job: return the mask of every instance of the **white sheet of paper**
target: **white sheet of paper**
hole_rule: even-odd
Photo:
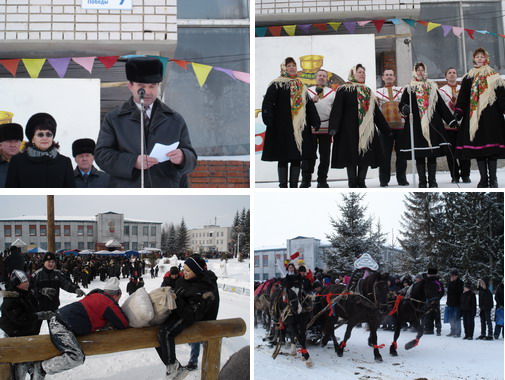
[[[166,156],[166,154],[173,151],[178,148],[179,142],[175,142],[175,143],[169,145],[159,144],[161,143],[156,143],[151,152],[149,156],[157,159],[159,163],[169,160],[170,160],[170,158]]]

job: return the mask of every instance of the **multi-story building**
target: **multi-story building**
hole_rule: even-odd
[[[321,239],[300,236],[286,240],[286,247],[273,247],[262,249],[258,249],[254,251],[254,281],[263,281],[275,277],[281,277],[281,272],[278,265],[284,265],[284,260],[288,259],[297,252],[301,255],[297,256],[302,259],[308,269],[313,269],[317,268],[327,269],[322,258],[325,250],[331,248],[331,244],[327,243],[321,243]],[[387,247],[383,247],[381,262],[382,269],[394,273],[395,268],[394,264],[397,259],[398,255],[401,255],[403,251],[393,248]]]
[[[62,249],[95,250],[99,247],[103,248],[108,241],[115,240],[119,242],[124,250],[140,250],[144,248],[159,248],[161,244],[161,222],[125,219],[123,214],[111,212],[100,213],[95,216],[80,216],[76,217],[68,216],[55,217],[54,229],[56,250]],[[48,246],[47,235],[47,216],[22,216],[18,217],[0,219],[0,247],[7,250],[15,240],[19,239],[28,244],[27,249],[38,247],[47,250]]]
[[[215,225],[207,225],[200,229],[191,229],[188,231],[190,239],[190,247],[193,252],[198,253],[207,253],[228,252],[229,250],[228,246],[231,239],[232,229],[231,227],[222,227]]]

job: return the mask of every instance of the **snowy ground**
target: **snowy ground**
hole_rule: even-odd
[[[457,184],[451,183],[451,177],[448,171],[437,172],[436,178],[439,189],[461,189],[476,188],[480,178],[478,170],[472,170],[470,176],[472,183],[466,184],[461,182]],[[378,173],[378,170],[369,170],[368,176],[366,180],[366,186],[369,188],[380,188]],[[410,183],[410,186],[398,186],[396,179],[393,174],[387,188],[384,189],[392,188],[403,189],[406,191],[412,191],[412,175],[409,171],[407,174],[407,179]],[[342,179],[340,180],[329,180],[328,183],[331,188],[347,188],[348,184],[347,179]],[[498,187],[505,187],[505,168],[499,168],[497,171]],[[278,181],[274,182],[255,182],[255,188],[278,188]],[[317,175],[313,174],[312,179],[311,188],[316,188],[317,184],[316,179]],[[418,182],[418,178],[416,176],[416,182]]]
[[[380,364],[374,361],[373,350],[367,345],[368,333],[364,328],[354,328],[346,346],[343,357],[338,357],[331,342],[324,348],[309,344],[307,348],[314,363],[314,368],[307,369],[300,355],[296,357],[280,354],[274,361],[271,356],[273,351],[262,339],[266,335],[263,328],[256,328],[254,335],[255,357],[254,370],[256,379],[275,379],[304,378],[307,374],[312,379],[326,379],[332,373],[337,380],[363,380],[367,379],[384,380],[446,380],[491,380],[504,379],[504,340],[485,341],[475,340],[469,341],[446,336],[450,330],[449,324],[442,324],[442,336],[426,335],[422,337],[419,346],[407,351],[404,348],[405,343],[415,338],[415,333],[402,331],[398,341],[398,357],[389,356],[389,347],[393,338],[393,332],[378,330],[378,343],[386,346],[380,351],[384,361]],[[341,339],[345,332],[345,325],[336,330],[337,339]],[[474,338],[480,334],[480,321],[477,317]],[[281,349],[282,354],[288,352],[288,347]]]
[[[70,379],[87,380],[153,380],[164,379],[165,368],[154,348],[112,354],[92,356],[87,357],[85,363],[81,366],[59,374],[46,376],[46,380],[66,380]],[[220,289],[220,305],[218,319],[241,318],[246,322],[247,330],[244,336],[231,338],[224,338],[222,344],[221,365],[225,364],[228,358],[237,351],[250,343],[249,314],[250,304],[248,295],[231,292]],[[249,259],[241,263],[235,260],[229,260],[227,266],[228,278],[220,278],[220,260],[210,260],[208,264],[209,269],[214,271],[218,277],[218,283],[249,289]],[[144,276],[145,288],[149,292],[160,286],[165,272],[160,271],[158,278],[152,279],[147,268]],[[176,345],[177,359],[184,365],[188,362],[190,350],[189,345]],[[60,292],[61,306],[77,301],[75,295],[62,291]],[[126,288],[129,279],[121,279],[120,284],[123,294],[120,304],[125,301],[128,295]],[[88,291],[97,288],[103,288],[103,283],[96,279],[89,286]],[[186,379],[200,379],[200,370],[191,372]],[[43,323],[41,334],[48,334],[47,324]],[[199,358],[199,370],[201,367],[201,360],[203,353],[203,346]],[[161,266],[168,270],[169,266]]]

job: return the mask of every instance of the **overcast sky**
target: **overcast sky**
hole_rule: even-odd
[[[290,192],[282,193],[256,192],[254,206],[254,249],[265,247],[285,246],[286,240],[299,236],[313,237],[327,242],[326,235],[333,232],[330,222],[330,216],[336,219],[340,217],[340,212],[338,206],[342,201],[341,193],[331,191],[326,192],[298,193]],[[393,230],[395,238],[399,236],[400,217],[405,209],[403,202],[406,192],[391,189],[386,192],[366,192],[363,203],[368,206],[368,214],[380,219],[383,232],[388,233],[387,243],[391,245],[391,236]]]
[[[209,224],[214,224],[217,217],[217,226],[230,227],[236,212],[244,208],[249,209],[249,196],[235,195],[214,195],[210,196],[200,195],[177,196],[173,195],[161,196],[152,195],[148,196],[109,196],[105,195],[99,196],[61,196],[55,195],[55,216],[93,216],[97,214],[111,211],[124,214],[125,218],[179,224],[183,217],[188,228],[199,228]],[[46,196],[0,196],[0,218],[15,217],[26,215],[47,215]]]

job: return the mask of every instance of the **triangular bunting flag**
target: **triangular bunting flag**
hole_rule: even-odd
[[[463,28],[461,27],[457,27],[453,26],[452,28],[453,32],[454,35],[460,38],[461,38],[461,33],[463,32]]]
[[[489,32],[487,33],[496,37],[498,37],[498,34],[493,32]]]
[[[312,25],[323,32],[326,32],[326,24],[322,23],[324,24],[314,24]]]
[[[107,70],[114,65],[117,61],[119,57],[117,56],[106,56],[104,57],[97,57],[98,60],[105,66]]]
[[[150,56],[153,57],[157,58],[162,62],[163,66],[163,72],[162,76],[164,77],[166,72],[166,68],[169,60],[167,57],[155,56]]]
[[[336,31],[338,31],[339,26],[343,23],[341,22],[330,22],[327,24],[331,26],[329,27],[331,27]]]
[[[209,74],[212,69],[212,66],[195,63],[193,61],[192,66],[194,71],[201,88],[204,85],[207,78]]]
[[[446,25],[442,25],[443,30],[444,34],[444,37],[448,36],[447,35],[450,31],[452,27],[453,26]]]
[[[465,32],[466,30],[468,34],[471,39],[474,39],[474,34],[475,30],[469,29],[465,29]]]
[[[422,25],[427,26],[428,24],[428,22],[427,21],[417,20],[416,22]]]
[[[250,83],[250,74],[248,73],[236,71],[233,71],[233,73],[236,79],[242,81],[246,83]]]
[[[20,59],[10,59],[6,60],[0,60],[0,64],[2,64],[15,78]]]
[[[299,28],[306,33],[308,33],[309,32],[312,25],[313,24],[302,24],[297,26],[299,27]]]
[[[413,28],[417,27],[416,26],[416,21],[411,19],[402,19],[404,22]]]
[[[360,27],[364,27],[367,24],[371,22],[371,20],[366,20],[368,21],[357,21],[357,23]]]
[[[256,36],[260,37],[264,37],[266,34],[267,27],[256,27],[255,30],[256,32]]]
[[[289,36],[293,36],[295,35],[296,25],[284,25],[283,27],[286,32]]]
[[[187,66],[189,62],[184,60],[179,60],[171,59],[171,61],[175,63],[179,66],[185,70],[187,69]]]
[[[22,59],[23,62],[31,78],[38,78],[38,77],[43,66],[46,60],[47,59]]]
[[[94,61],[96,57],[75,57],[71,59],[85,69],[91,74],[92,72]]]
[[[497,35],[503,38],[505,38],[505,35],[501,34],[499,34]]]
[[[377,31],[377,33],[380,33],[381,30],[383,25],[385,22],[385,20],[374,20],[373,22]]]
[[[476,32],[483,34],[488,34],[489,32],[485,30],[476,30]]]
[[[343,23],[347,30],[353,35],[356,27],[356,22],[354,21],[350,22],[345,22]]]
[[[386,20],[389,21],[393,23],[394,25],[398,25],[401,24],[401,20],[396,18],[393,18]]]
[[[225,73],[229,76],[235,80],[235,78],[233,74],[233,70],[219,67],[214,67],[214,70],[220,71]]]
[[[427,28],[427,32],[429,32],[434,29],[441,26],[441,24],[430,22],[428,22]]]
[[[68,67],[70,60],[70,58],[48,58],[47,60],[53,68],[57,73],[60,78],[64,77]]]
[[[281,31],[282,27],[283,26],[272,26],[268,27],[268,29],[273,36],[280,36]]]

